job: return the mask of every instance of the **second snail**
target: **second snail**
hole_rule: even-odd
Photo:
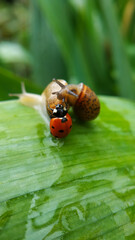
[[[100,103],[98,98],[94,92],[87,86],[82,83],[78,84],[79,85],[73,84],[68,84],[65,80],[57,79],[53,79],[44,90],[42,94],[40,95],[29,93],[27,93],[23,84],[21,94],[9,94],[12,96],[18,96],[21,103],[27,106],[35,108],[38,110],[41,110],[40,113],[42,112],[42,116],[47,120],[49,115],[50,121],[50,131],[52,135],[58,138],[62,138],[67,136],[71,130],[72,126],[72,119],[68,113],[69,107],[73,107],[76,117],[83,121],[87,121],[94,120],[98,115],[100,111]]]

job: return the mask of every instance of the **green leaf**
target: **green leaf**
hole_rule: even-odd
[[[129,65],[128,59],[125,53],[124,44],[122,40],[122,38],[120,34],[118,25],[117,20],[115,9],[112,0],[101,0],[103,1],[99,1],[105,21],[105,22],[108,32],[110,40],[110,44],[112,49],[112,55],[113,61],[115,68],[115,74],[118,86],[119,95],[121,95],[123,97],[127,97],[131,99],[134,99],[134,86],[132,77],[130,63]]]
[[[46,83],[46,85],[54,78],[58,78],[67,79],[66,69],[65,68],[65,64],[63,63],[63,59],[59,50],[55,39],[49,27],[40,10],[37,2],[35,1],[31,1],[31,13],[32,17],[31,22],[31,47],[33,59],[33,63],[32,68],[35,82],[36,82],[44,87]]]
[[[90,70],[90,66],[87,66],[87,60],[85,59],[84,52],[82,48],[81,44],[78,40],[77,35],[78,37],[77,28],[75,31],[73,21],[76,17],[74,12],[73,14],[70,4],[66,1],[58,0],[57,2],[53,0],[49,1],[45,1],[41,0],[37,2],[45,19],[46,18],[57,39],[57,41],[59,45],[65,61],[70,78],[72,78],[72,82],[81,82],[83,78],[85,80],[83,81],[89,85],[94,86],[94,81],[93,83]],[[78,24],[79,26],[79,21]]]
[[[17,101],[11,101],[0,103],[0,201],[0,239],[5,240],[10,239],[14,240],[18,239],[33,240],[50,240],[54,239],[61,240],[77,240],[104,239],[109,240],[120,239],[135,240],[135,131],[135,103],[122,99],[110,97],[100,97],[101,105],[101,112],[99,116],[95,121],[87,123],[79,122],[72,114],[73,122],[73,128],[70,134],[65,139],[59,140],[55,139],[50,135],[49,130],[36,110],[23,106]]]
[[[17,76],[11,72],[1,67],[0,68],[0,101],[4,100],[11,99],[11,97],[9,97],[9,93],[20,93],[21,91],[21,82],[24,82],[26,87],[28,91],[32,91],[36,93],[41,93],[42,90],[37,86],[30,81],[24,78]]]
[[[61,73],[64,77],[66,72],[70,83],[83,82],[95,89],[97,93],[105,95],[117,95],[128,98],[133,99],[135,95],[134,72],[134,65],[130,62],[130,58],[126,54],[126,48],[123,40],[129,41],[129,46],[134,40],[134,11],[132,10],[131,21],[129,21],[129,14],[131,14],[130,8],[133,9],[134,1],[122,0],[113,1],[109,0],[98,1],[92,0],[71,0],[67,1],[59,0],[51,0],[49,1],[45,0],[33,1],[32,2],[34,9],[33,34],[32,42],[34,55],[34,69],[35,74],[40,75],[39,78],[43,82],[47,75],[50,76],[54,73],[61,78]],[[58,52],[63,56],[63,63],[60,68],[59,56],[55,62]],[[126,10],[129,1],[129,11]],[[65,66],[66,70],[64,73],[63,69],[63,65]],[[127,18],[125,14],[125,9],[127,13]],[[37,49],[35,45],[39,45]]]

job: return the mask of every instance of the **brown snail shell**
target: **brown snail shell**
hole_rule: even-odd
[[[74,111],[76,116],[81,120],[85,121],[89,121],[95,119],[98,115],[100,111],[100,103],[98,98],[94,92],[87,86],[83,84],[83,86],[79,96],[74,106]]]

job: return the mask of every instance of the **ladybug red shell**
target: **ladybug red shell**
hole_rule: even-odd
[[[63,138],[67,136],[70,132],[72,128],[72,120],[69,114],[68,113],[63,117],[56,117],[51,119],[50,122],[50,131],[53,136],[57,138]]]

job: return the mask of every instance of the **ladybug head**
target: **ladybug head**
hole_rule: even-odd
[[[57,104],[55,109],[53,109],[53,116],[58,117],[64,117],[67,113],[67,108],[65,107],[61,104]]]

